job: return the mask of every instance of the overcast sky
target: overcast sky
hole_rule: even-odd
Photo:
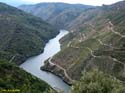
[[[0,2],[4,2],[11,5],[16,6],[23,4],[33,4],[43,2],[60,2],[71,3],[75,4],[76,3],[84,4],[91,5],[99,6],[103,4],[111,4],[119,1],[123,1],[121,0],[0,0]]]

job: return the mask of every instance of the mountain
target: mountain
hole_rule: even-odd
[[[54,91],[51,87],[50,85],[30,74],[26,72],[17,66],[18,65],[22,63],[27,58],[31,56],[37,55],[41,52],[43,51],[45,44],[47,41],[55,36],[59,33],[58,29],[43,21],[41,19],[26,13],[14,7],[12,7],[3,3],[0,3],[0,93],[7,92],[13,92],[18,93],[16,92],[25,93],[48,93],[49,90]]]
[[[18,7],[20,9],[24,11],[32,14],[43,19],[44,20],[57,27],[61,29],[66,29],[69,24],[83,12],[83,10],[91,8],[93,8],[93,6],[79,4],[75,4],[59,3],[38,3],[40,4],[30,5],[22,5]]]
[[[41,52],[43,51],[45,44],[50,38],[52,38],[59,33],[58,29],[57,29],[49,24],[41,20],[41,19],[26,13],[20,10],[2,3],[0,3],[0,58],[15,62],[18,64],[22,63],[25,59],[31,56],[37,55]]]
[[[46,61],[46,65],[40,69],[49,71],[58,75],[64,79],[64,81],[65,81],[71,84],[76,80],[79,80],[81,76],[83,71],[89,71],[94,69],[98,69],[103,72],[111,75],[115,77],[123,82],[125,82],[125,10],[124,5],[125,7],[125,2],[123,1],[110,5],[104,5],[101,7],[97,7],[93,9],[84,10],[84,12],[74,20],[72,22],[69,26],[71,33],[66,36],[62,39],[60,40],[62,44],[62,51],[60,52],[51,59],[51,61]],[[51,62],[52,62],[55,65],[51,65]]]
[[[101,75],[99,81],[103,82],[99,85],[99,89],[104,84],[107,84],[103,87],[107,89],[108,83],[112,84],[110,80],[116,83],[115,80],[117,81],[115,78],[119,79],[119,83],[125,84],[125,24],[125,1],[121,1],[111,5],[104,5],[101,7],[94,7],[90,6],[86,8],[83,8],[75,6],[70,9],[67,7],[71,5],[70,4],[65,8],[59,4],[60,7],[55,9],[51,8],[59,5],[53,4],[46,7],[41,10],[41,8],[38,9],[46,14],[39,12],[37,12],[41,14],[36,15],[42,18],[46,21],[61,29],[64,28],[70,30],[70,33],[60,40],[62,46],[62,50],[53,57],[53,58],[46,60],[44,67],[41,67],[42,70],[46,70],[51,72],[61,77],[65,81],[70,84],[74,84],[77,80],[79,83],[75,86],[80,85],[82,88],[77,87],[80,89],[85,88],[80,84],[89,83],[92,87],[88,86],[93,90],[93,88],[92,84],[95,84],[94,89],[98,87],[98,81],[98,77],[95,78],[97,81],[91,82],[96,74],[88,74],[87,78],[81,78],[83,73],[87,71],[93,71],[94,69],[98,69]],[[25,80],[30,86],[34,80],[27,77],[34,77],[28,74],[29,73],[20,76],[13,74],[18,72],[23,73],[21,69],[17,67],[17,69],[14,64],[11,64],[12,61],[17,62],[18,57],[23,56],[24,57],[28,57],[32,55],[37,52],[36,47],[41,46],[41,44],[39,41],[45,42],[45,38],[52,38],[48,35],[54,35],[59,32],[55,30],[50,30],[52,26],[33,16],[32,16],[12,7],[2,4],[0,10],[1,8],[0,16],[1,24],[0,28],[2,28],[0,36],[1,43],[0,47],[1,51],[1,59],[4,58],[10,62],[5,63],[2,61],[0,62],[1,68],[1,74],[3,87],[4,88],[6,87],[6,83],[16,85],[16,83],[22,84],[25,91],[26,89],[24,83],[25,82],[21,82],[20,77],[26,76],[30,81]],[[102,80],[103,74],[109,74],[109,81],[105,82],[107,79]],[[28,5],[28,9],[31,11],[32,10],[31,14],[37,11],[38,8],[30,9]],[[29,87],[29,91],[35,91],[34,88],[35,85]],[[42,88],[39,86],[38,79],[36,79],[38,91]],[[48,89],[51,87],[41,81],[43,85],[48,86],[44,89]],[[37,7],[42,7],[41,4],[37,4]],[[4,83],[4,77],[8,81]],[[36,5],[31,5],[32,7],[36,7]],[[14,86],[8,85],[9,88]],[[82,79],[81,83],[80,82],[80,78]],[[7,69],[11,69],[8,72]],[[13,80],[17,80],[13,83]],[[17,70],[13,70],[13,68],[16,69]],[[37,44],[33,46],[33,44]],[[45,91],[47,90],[42,90]]]

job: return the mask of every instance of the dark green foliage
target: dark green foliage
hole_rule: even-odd
[[[105,74],[97,70],[95,70],[88,72],[84,72],[82,77],[81,77],[80,81],[78,81],[73,85],[72,89],[72,93],[123,93],[125,92],[125,88],[120,81],[113,77],[107,74]]]
[[[43,81],[35,77],[16,66],[13,62],[17,63],[15,64],[20,64],[29,57],[32,56],[36,55],[43,51],[45,44],[49,39],[54,37],[59,32],[58,30],[47,23],[43,21],[39,18],[37,18],[20,10],[2,3],[0,3],[0,60],[9,60],[7,61],[0,61],[0,93],[5,89],[7,90],[18,89],[20,90],[20,93],[43,93],[46,91],[51,89],[51,87]]]
[[[58,30],[47,23],[43,21],[39,18],[37,18],[20,10],[2,3],[0,3],[0,55],[10,54],[11,56],[12,57],[16,55],[20,55],[24,58],[25,58],[39,54],[41,52],[42,52],[46,42],[51,38],[55,36],[59,31],[56,31]],[[9,57],[8,57],[2,57],[8,60],[12,59]]]
[[[7,89],[5,90],[10,89],[10,90],[13,89],[19,89],[20,91],[20,93],[44,93],[45,91],[50,89],[50,86],[43,81],[35,77],[21,69],[15,65],[6,61],[0,61],[0,93],[1,93],[3,89]]]

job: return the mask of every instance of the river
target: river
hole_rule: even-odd
[[[32,57],[28,59],[22,64],[19,66],[22,68],[26,71],[39,78],[43,80],[53,87],[56,88],[60,88],[58,89],[64,90],[64,93],[68,93],[69,89],[70,91],[70,86],[66,84],[66,83],[61,80],[63,79],[61,79],[55,75],[51,73],[40,70],[40,67],[44,65],[44,61],[48,59],[48,58],[53,56],[61,50],[59,40],[64,36],[69,33],[67,32],[69,31],[61,30],[60,29],[60,33],[54,38],[50,40],[49,41],[46,45],[44,49],[44,52],[37,56],[33,57]]]

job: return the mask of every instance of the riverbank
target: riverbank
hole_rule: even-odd
[[[44,65],[44,61],[58,53],[61,49],[60,47],[60,43],[59,40],[64,36],[69,33],[67,32],[69,31],[61,30],[59,34],[54,38],[48,41],[50,42],[46,43],[46,45],[45,45],[43,53],[42,53],[39,55],[32,57],[28,59],[22,64],[19,66],[22,68],[26,71],[39,78],[43,80],[49,84],[52,88],[64,91],[64,93],[69,93],[70,87],[70,86],[63,81],[62,80],[62,79],[55,75],[51,73],[44,71],[40,70],[40,67]]]
[[[44,71],[50,72],[62,79],[64,82],[71,86],[73,84],[73,80],[70,79],[72,78],[70,78],[66,75],[64,70],[60,68],[56,65],[52,63],[49,62],[49,59],[45,61],[45,65],[43,67],[42,65],[40,69]]]
[[[9,62],[15,62],[18,66],[24,63],[27,59],[32,57],[35,56],[36,56],[44,52],[44,48],[49,41],[50,40],[57,36],[60,32],[61,31],[57,31],[56,33],[49,37],[47,38],[49,39],[44,40],[44,42],[41,47],[42,48],[38,48],[38,50],[36,49],[32,50],[33,52],[32,53],[28,53],[24,55],[25,54],[18,54],[18,53],[11,55],[8,59]],[[35,50],[36,50],[36,51],[35,52]]]

